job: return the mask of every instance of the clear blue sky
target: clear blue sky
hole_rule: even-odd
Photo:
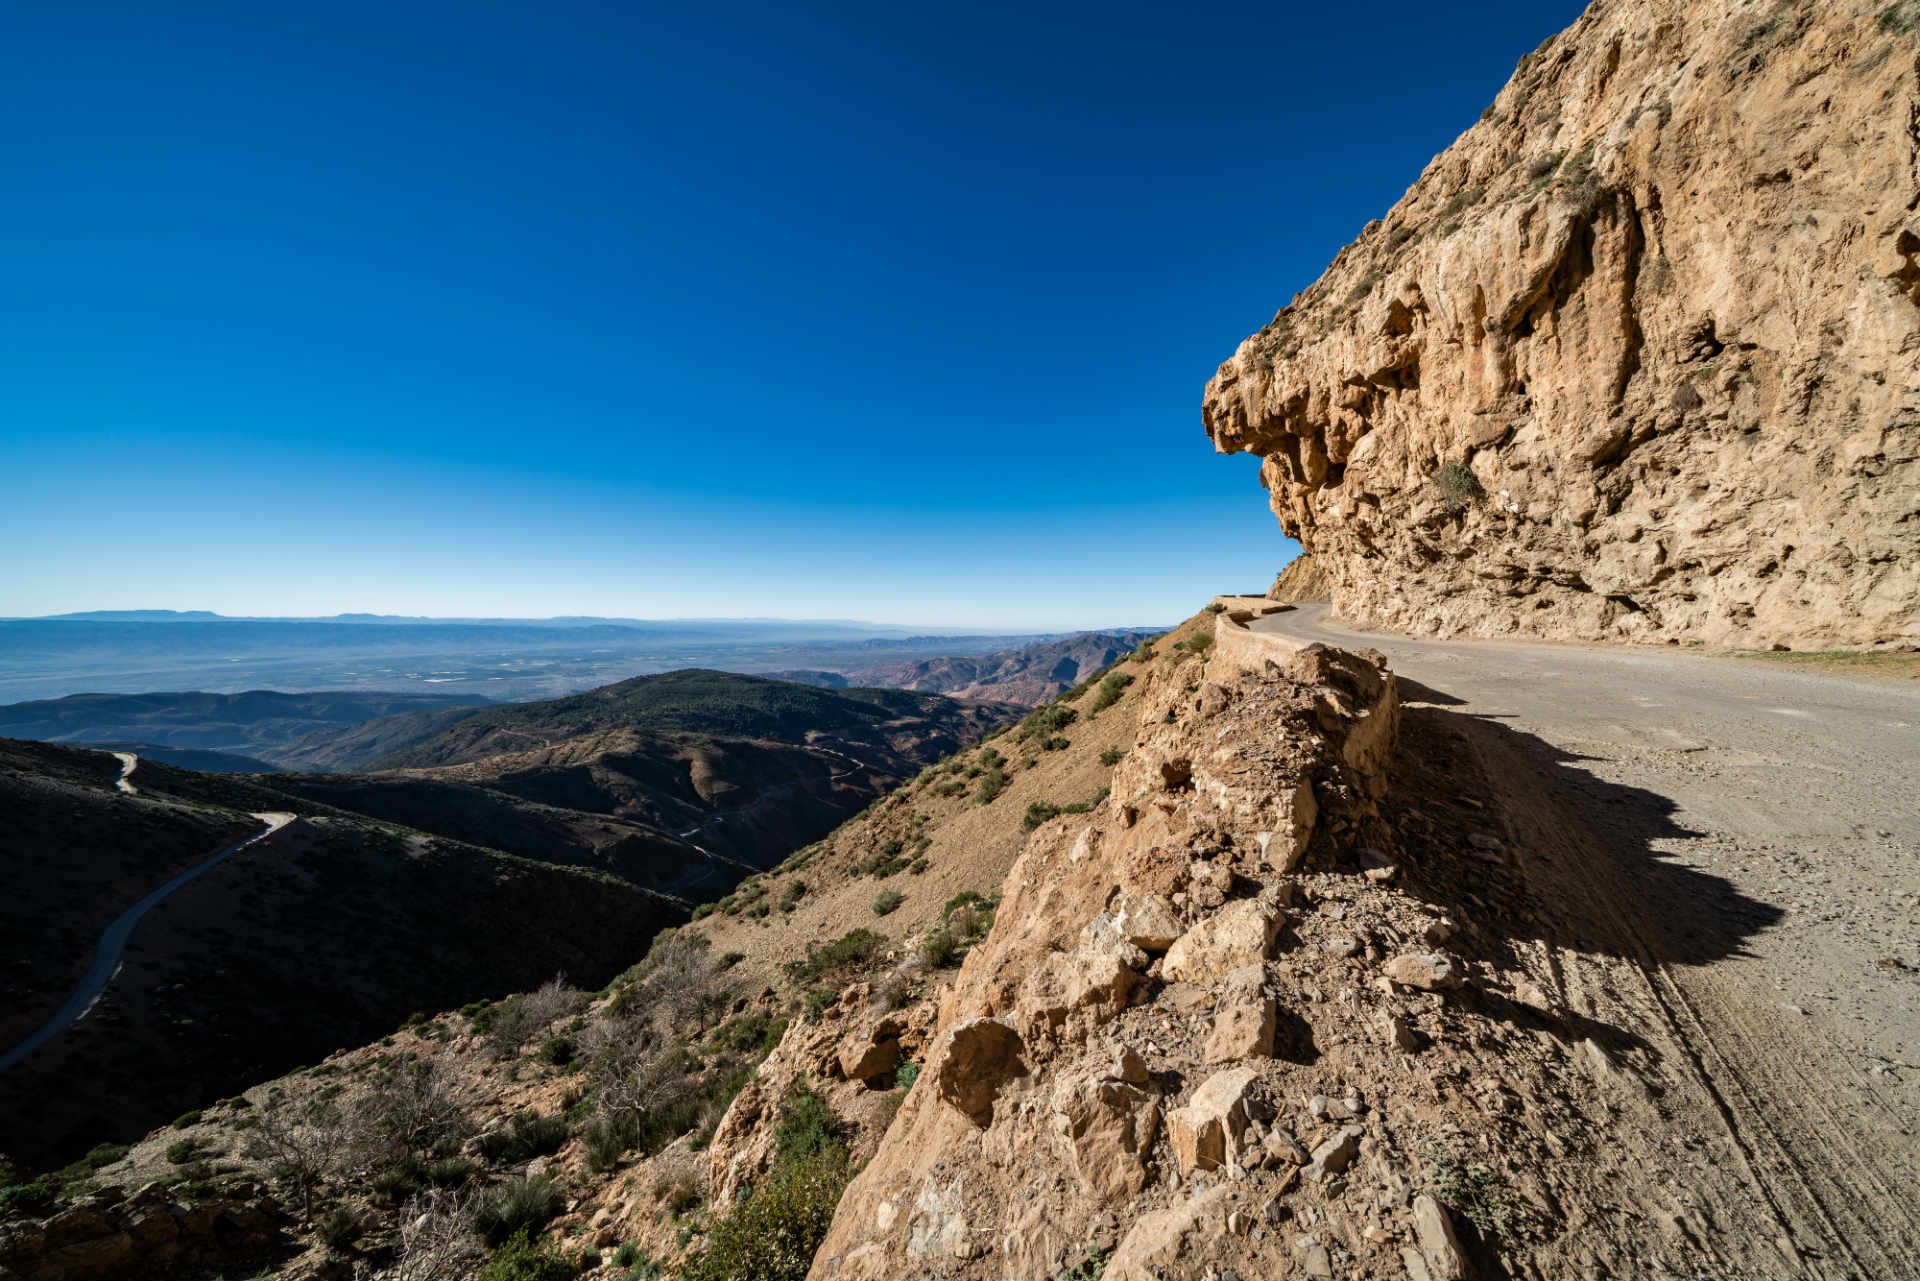
[[[1251,459],[1214,457],[1198,423],[1205,378],[1475,118],[1523,54],[1579,12],[1569,2],[1381,3],[1366,5],[233,4],[15,4],[0,19],[0,616],[89,608],[210,608],[233,613],[785,615],[1018,628],[1155,622],[1187,615],[1213,590],[1260,587],[1293,551],[1266,510]]]

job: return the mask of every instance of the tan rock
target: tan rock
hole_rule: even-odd
[[[1123,1011],[1140,976],[1111,952],[1082,952],[1049,954],[1020,987],[1017,1005],[1017,1021],[1021,1035],[1031,1041],[1047,1041],[1082,1036]]]
[[[994,1104],[1003,1085],[1026,1070],[1021,1060],[1022,1043],[1019,1033],[1005,1022],[990,1018],[976,1018],[959,1023],[940,1041],[929,1068],[938,1096],[981,1127],[991,1123]]]
[[[1131,944],[1149,953],[1163,953],[1183,934],[1184,928],[1168,899],[1161,895],[1148,893],[1128,895],[1115,906],[1113,917],[1116,927]]]
[[[1219,1072],[1200,1085],[1186,1105],[1168,1114],[1169,1140],[1182,1173],[1227,1167],[1240,1168],[1247,1164],[1242,1159],[1250,1121],[1251,1092],[1259,1074],[1252,1068],[1240,1068]]]
[[[1469,1274],[1469,1266],[1447,1210],[1431,1195],[1423,1193],[1415,1197],[1412,1208],[1415,1236],[1421,1254],[1434,1281],[1465,1281]]]
[[[1430,991],[1440,991],[1458,988],[1464,982],[1464,971],[1459,962],[1442,953],[1427,952],[1423,953],[1405,953],[1392,958],[1383,965],[1383,974],[1395,983],[1407,987]]]
[[[1193,1197],[1180,1199],[1172,1206],[1138,1216],[1110,1257],[1102,1281],[1155,1281],[1169,1275],[1198,1275],[1201,1269],[1190,1264],[1206,1254],[1208,1243],[1222,1235],[1232,1189],[1219,1186]]]
[[[1146,1159],[1158,1130],[1160,1110],[1156,1094],[1123,1081],[1094,1081],[1069,1084],[1055,1095],[1055,1123],[1065,1143],[1073,1170],[1088,1194],[1103,1201],[1117,1201],[1139,1191],[1147,1182]]]
[[[841,1042],[836,1061],[841,1073],[846,1079],[870,1083],[894,1071],[901,1059],[900,1035],[905,1021],[888,1014],[876,1020],[870,1026],[856,1030]]]
[[[1349,1124],[1314,1147],[1306,1173],[1316,1182],[1343,1172],[1357,1154],[1365,1130]]]
[[[1252,964],[1233,971],[1218,1005],[1203,1052],[1204,1062],[1213,1065],[1257,1057],[1272,1057],[1277,1021],[1277,1003],[1263,991],[1264,967]]]
[[[1254,898],[1233,901],[1182,935],[1167,952],[1161,972],[1172,981],[1215,982],[1241,966],[1264,962],[1270,955],[1284,920],[1280,911]]]

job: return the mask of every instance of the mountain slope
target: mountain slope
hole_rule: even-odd
[[[1920,359],[1920,137],[1920,23],[1909,0],[1702,6],[1667,0],[1602,0],[1523,61],[1486,113],[1312,284],[1222,364],[1206,388],[1202,418],[1218,450],[1257,452],[1275,513],[1332,582],[1336,606],[1346,617],[1408,631],[1819,648],[1920,642]]]
[[[179,889],[144,917],[128,942],[124,963],[99,1000],[73,1028],[0,1075],[0,1110],[9,1116],[6,1151],[18,1160],[65,1154],[152,1124],[398,1022],[411,1012],[532,986],[562,969],[592,981],[613,972],[658,929],[684,917],[684,906],[603,872],[519,857],[341,813],[233,776],[201,775],[142,760],[131,778],[138,794],[116,791],[114,757],[44,744],[0,739],[0,808],[9,815],[0,848],[13,875],[1,956],[18,999],[7,1004],[0,1031],[9,1046],[48,1018],[85,967],[98,932],[130,902],[261,825],[248,809],[299,812],[301,819]]]

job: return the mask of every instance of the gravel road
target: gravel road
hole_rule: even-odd
[[[1516,642],[1419,640],[1354,630],[1329,617],[1327,605],[1306,605],[1252,621],[1253,630],[1383,652],[1402,681],[1410,728],[1470,747],[1473,770],[1508,838],[1529,899],[1554,922],[1528,939],[1570,1003],[1647,1039],[1660,1063],[1659,1124],[1691,1133],[1712,1153],[1676,1205],[1676,1224],[1696,1210],[1723,1232],[1772,1233],[1788,1275],[1920,1275],[1920,939],[1920,685],[1782,669],[1766,662],[1691,654]]]

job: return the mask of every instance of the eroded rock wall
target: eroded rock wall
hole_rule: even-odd
[[[1802,647],[1920,642],[1920,7],[1911,0],[1830,0],[1712,7],[1678,0],[1597,0],[1575,25],[1527,57],[1480,121],[1430,164],[1402,200],[1220,368],[1205,390],[1204,423],[1218,450],[1257,452],[1275,513],[1330,581],[1339,612],[1355,619],[1425,634],[1499,634]]]

